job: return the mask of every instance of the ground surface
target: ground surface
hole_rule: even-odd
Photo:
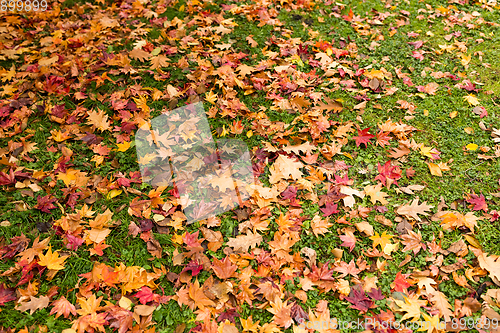
[[[468,3],[461,1],[352,1],[156,1],[50,3],[45,13],[3,12],[0,27],[1,102],[0,123],[0,332],[315,332],[334,332],[335,319],[345,332],[362,330],[344,327],[347,320],[400,324],[420,321],[425,331],[495,331],[500,305],[500,162],[500,60],[499,6],[494,2]],[[177,190],[142,184],[134,137],[136,130],[154,116],[202,100],[215,138],[243,139],[251,151],[256,184],[245,206],[187,225]],[[391,332],[374,324],[365,328],[378,332]]]

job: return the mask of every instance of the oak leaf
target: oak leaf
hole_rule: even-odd
[[[235,251],[248,252],[249,247],[250,248],[254,248],[255,247],[263,241],[263,239],[261,235],[257,233],[253,233],[249,231],[248,231],[246,235],[239,235],[235,238],[229,238],[229,241],[227,242],[227,246],[232,247]]]
[[[303,174],[300,170],[304,165],[299,161],[295,161],[295,160],[284,155],[279,155],[275,162],[269,169],[270,173],[269,181],[272,185],[280,181],[278,180],[291,178],[295,180],[301,179]]]
[[[487,256],[487,254],[483,253],[478,257],[478,259],[480,267],[488,271],[490,275],[490,276],[493,280],[497,279],[497,281],[500,281],[500,256],[495,255]]]
[[[430,296],[430,300],[439,311],[442,316],[443,316],[446,322],[450,321],[451,316],[453,316],[453,312],[451,310],[451,306],[443,292],[437,291]]]
[[[16,310],[22,311],[26,311],[29,310],[31,315],[37,310],[45,308],[49,305],[49,301],[50,301],[49,297],[45,296],[38,297],[30,296],[30,300],[26,302],[23,302],[16,306]]]
[[[418,202],[420,197],[416,197],[412,202],[410,205],[401,205],[396,211],[397,214],[405,216],[408,218],[412,218],[420,222],[421,220],[418,214],[426,216],[428,215],[427,211],[431,211],[429,210],[435,206],[429,205],[425,202],[419,205]]]
[[[129,52],[130,59],[131,58],[143,62],[151,56],[151,54],[150,53],[145,51],[141,48],[136,48]]]

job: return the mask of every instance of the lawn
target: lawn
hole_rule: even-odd
[[[236,1],[206,0],[67,1],[41,2],[38,11],[27,0],[0,6],[0,239],[0,332],[214,332],[292,333],[319,332],[500,332],[500,5],[495,1],[334,1],[328,0]],[[233,178],[217,171],[216,155],[196,141],[206,116],[205,133],[220,145],[228,138],[249,150],[248,176],[237,193],[249,195],[234,208],[229,198],[234,188]],[[167,154],[174,168],[174,182],[154,183],[145,171],[152,161],[165,161]],[[142,150],[156,139],[139,140],[139,130],[164,125],[161,142],[167,150]],[[205,204],[193,216],[185,210],[192,198]],[[194,105],[200,106],[201,115],[181,118]],[[213,172],[207,184],[192,175]],[[214,216],[209,209],[220,201],[222,209]]]

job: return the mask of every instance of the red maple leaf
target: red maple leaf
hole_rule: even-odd
[[[322,268],[319,268],[315,265],[312,266],[312,272],[307,276],[314,282],[321,280],[325,280],[334,281],[334,279],[332,275],[334,271],[333,269],[329,269],[328,265],[329,263],[327,262],[320,267]]]
[[[6,288],[4,284],[0,284],[0,305],[4,305],[6,303],[17,299],[16,296],[15,289],[11,288]]]
[[[0,171],[0,185],[8,185],[15,184],[16,182],[14,173],[12,167],[7,175],[6,173]]]
[[[397,179],[399,179],[402,177],[402,173],[401,169],[397,166],[393,166],[391,165],[391,161],[389,160],[382,166],[379,162],[377,167],[380,174],[376,177],[375,176],[375,180],[379,180],[383,184],[387,184],[387,178],[392,179],[397,186]]]
[[[384,147],[389,144],[389,141],[393,138],[388,135],[390,134],[389,132],[379,131],[376,135],[376,144],[381,146]]]
[[[365,148],[367,147],[367,143],[370,143],[370,139],[374,138],[375,136],[369,133],[370,127],[362,130],[358,130],[358,136],[353,137],[356,141],[356,146],[359,147],[361,143],[362,144],[365,144]]]
[[[21,236],[17,236],[12,238],[12,243],[8,245],[4,246],[0,248],[0,259],[6,258],[9,259],[13,258],[16,254],[25,250],[28,245],[30,241],[22,232]]]
[[[159,297],[159,295],[152,292],[152,291],[149,287],[145,286],[143,286],[140,291],[133,295],[134,296],[138,298],[139,298],[139,302],[144,305],[144,304],[148,304],[146,303],[157,300]]]
[[[289,186],[286,190],[281,193],[282,197],[286,200],[287,199],[293,200],[291,199],[296,199],[297,193],[297,188],[292,186]]]
[[[466,200],[467,202],[472,204],[474,205],[473,210],[478,211],[478,210],[482,210],[487,211],[488,207],[488,205],[486,204],[484,195],[482,194],[479,196],[475,194],[471,194],[469,199]]]
[[[56,208],[53,204],[56,200],[53,196],[49,195],[45,195],[47,196],[38,196],[37,199],[37,204],[34,208],[41,210],[43,212],[50,213],[50,209],[54,209]]]
[[[371,299],[376,300],[381,300],[385,298],[380,288],[374,289],[376,288],[372,288],[370,292],[367,293],[367,294]]]
[[[347,233],[344,235],[339,235],[340,239],[344,242],[340,245],[343,246],[349,247],[349,249],[350,253],[354,248],[356,243],[356,239],[352,233],[351,231],[351,233]]]
[[[188,232],[187,231],[183,239],[183,240],[186,245],[190,247],[194,247],[201,246],[201,243],[199,239],[198,240],[199,231],[195,231],[197,232],[191,234]]]
[[[374,305],[373,301],[368,298],[365,293],[361,288],[357,287],[353,287],[348,297],[344,298],[352,304],[351,308],[359,310],[363,312],[364,313]]]
[[[334,174],[334,181],[336,185],[342,185],[349,186],[353,184],[353,180],[352,180],[348,178],[348,174],[346,173],[342,178]]]
[[[410,275],[408,274],[401,274],[401,270],[400,272],[398,272],[394,281],[394,285],[395,285],[394,289],[398,292],[402,292],[412,285],[405,279]]]
[[[337,204],[334,204],[330,202],[327,202],[325,206],[327,207],[323,208],[320,208],[320,210],[325,214],[322,216],[326,217],[339,212],[339,211],[337,208]]]
[[[186,271],[191,270],[191,275],[193,276],[197,276],[203,268],[203,265],[201,265],[194,261],[190,261],[187,266],[182,270],[181,274]]]

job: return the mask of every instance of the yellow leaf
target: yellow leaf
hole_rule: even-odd
[[[373,244],[373,248],[374,248],[378,245],[380,245],[383,250],[385,249],[388,244],[392,244],[391,243],[390,239],[394,236],[386,234],[385,230],[380,236],[378,232],[375,232],[375,236],[368,237],[374,242]]]
[[[96,166],[98,166],[104,162],[104,156],[98,155],[96,155],[92,157],[91,161],[96,162]]]
[[[124,152],[130,148],[131,142],[126,141],[122,143],[117,143],[118,149],[115,149],[115,150],[120,152]]]
[[[53,253],[50,246],[45,255],[41,254],[39,254],[40,261],[39,259],[38,263],[40,266],[44,266],[51,270],[60,270],[64,269],[64,262],[67,257],[68,256],[59,257],[58,251],[54,251]]]
[[[467,66],[470,62],[472,58],[472,57],[473,56],[469,55],[462,54],[461,57],[461,62],[463,66]]]
[[[473,151],[477,150],[478,146],[477,144],[471,143],[469,144],[465,147],[469,150],[473,150]]]
[[[109,200],[121,194],[122,192],[122,190],[118,189],[114,189],[110,191],[107,195],[107,199]]]
[[[431,163],[427,163],[428,166],[432,175],[442,177],[442,173],[441,170],[437,164]]]
[[[214,92],[212,90],[207,93],[206,93],[205,97],[206,101],[207,101],[212,104],[215,105],[215,101],[216,102],[218,97],[216,93],[212,93]]]
[[[130,310],[133,303],[129,298],[122,296],[120,300],[119,301],[118,305],[122,308],[128,310]]]
[[[475,106],[479,104],[480,104],[478,100],[478,98],[473,95],[466,95],[468,96],[464,96],[464,99],[470,104],[468,105],[473,105]]]
[[[433,157],[431,153],[432,147],[426,147],[426,146],[422,144],[422,146],[420,148],[420,154],[424,156],[428,157],[432,159]]]
[[[247,135],[248,139],[249,138],[253,136],[253,132],[250,130],[249,130],[246,135]]]
[[[370,196],[372,204],[374,204],[378,201],[383,205],[385,205],[389,202],[384,198],[388,196],[388,194],[384,192],[381,191],[383,185],[379,184],[378,185],[374,185],[366,186],[364,189],[366,195]]]
[[[456,117],[458,114],[458,112],[456,111],[451,112],[449,115],[451,119],[452,117],[452,119]]]
[[[468,235],[464,235],[464,238],[474,247],[480,249],[482,249],[482,247],[478,241],[474,236]]]
[[[474,129],[470,127],[466,127],[465,129],[464,127],[464,131],[468,134],[472,134],[474,133]]]

